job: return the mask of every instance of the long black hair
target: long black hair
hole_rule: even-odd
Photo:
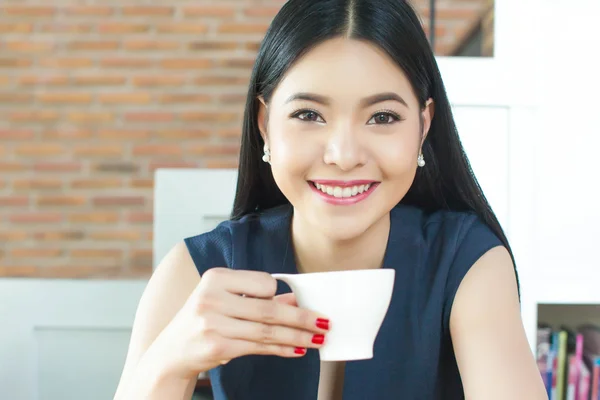
[[[422,108],[429,98],[433,98],[435,110],[429,132],[423,145],[423,154],[426,161],[425,167],[418,169],[413,183],[401,203],[415,206],[427,212],[446,210],[474,212],[485,223],[503,243],[514,259],[510,246],[501,226],[483,193],[473,173],[459,138],[443,82],[433,53],[418,17],[407,0],[289,0],[275,17],[263,40],[252,72],[243,123],[237,187],[231,219],[238,219],[247,214],[289,203],[276,184],[269,166],[262,161],[264,143],[258,127],[259,95],[268,103],[274,90],[292,64],[317,45],[329,39],[341,36],[370,42],[385,51],[405,73]]]

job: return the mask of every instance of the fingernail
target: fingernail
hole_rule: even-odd
[[[321,334],[315,334],[312,339],[312,343],[316,344],[320,344],[319,345],[324,343],[325,336]]]
[[[298,347],[296,348],[295,348],[294,352],[295,354],[304,355],[306,351],[304,348]]]
[[[321,329],[329,330],[329,321],[328,319],[318,318],[316,324],[317,327]]]

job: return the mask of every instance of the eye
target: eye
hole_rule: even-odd
[[[296,118],[302,121],[311,122],[318,122],[322,123],[326,122],[323,119],[316,111],[312,110],[300,110],[291,115],[292,118]]]
[[[380,112],[376,114],[369,120],[368,124],[373,125],[388,125],[397,122],[401,121],[403,119],[399,115],[393,112],[385,111],[387,112]]]

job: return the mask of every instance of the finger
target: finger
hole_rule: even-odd
[[[271,355],[289,358],[298,358],[304,356],[306,353],[306,348],[285,346],[274,344],[269,344],[238,339],[227,339],[227,350],[222,354],[223,361],[221,362],[226,363],[231,359],[247,355]]]
[[[298,306],[295,295],[294,293],[286,293],[288,294],[284,294],[276,296],[272,299],[274,300],[281,303],[290,305],[291,306]]]
[[[236,319],[220,315],[213,315],[210,320],[213,325],[218,327],[218,331],[221,336],[232,339],[243,340],[268,344],[282,345],[287,347],[318,348],[323,345],[325,338],[324,334],[315,334],[304,330],[275,325],[265,324],[258,322]]]
[[[277,286],[277,282],[272,276],[265,272],[241,270],[233,270],[225,268],[212,268],[203,274],[201,281],[212,287],[220,287],[226,291],[235,294],[259,298],[271,298],[276,295]]]
[[[315,312],[280,302],[267,299],[262,299],[243,297],[229,294],[225,294],[218,306],[221,313],[230,317],[273,325],[279,325],[306,330],[315,333],[323,333],[329,330],[328,321],[327,317]]]

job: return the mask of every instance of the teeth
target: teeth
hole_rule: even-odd
[[[325,193],[331,196],[338,198],[346,198],[355,196],[361,194],[369,189],[371,185],[370,184],[353,186],[354,187],[344,187],[344,188],[337,186],[328,186],[317,183],[315,183],[315,187]]]

